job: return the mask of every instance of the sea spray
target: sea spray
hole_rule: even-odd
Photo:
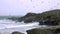
[[[17,31],[27,34],[26,31],[32,29],[37,28],[39,23],[37,22],[29,23],[25,23],[22,21],[23,22],[18,22],[7,19],[1,19],[0,22],[0,31],[2,34],[7,33],[5,34],[10,34],[15,31]]]

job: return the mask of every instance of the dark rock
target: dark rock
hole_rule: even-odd
[[[28,34],[37,34],[37,33],[36,29],[34,29],[26,31],[27,33]]]
[[[54,34],[58,34],[59,33],[60,34],[60,28],[59,28],[55,30]]]
[[[56,19],[55,17],[50,15],[51,16],[47,16],[45,20],[44,18],[43,20],[39,22],[41,26],[42,25],[59,25],[59,23]]]
[[[35,13],[28,13],[24,16],[26,17],[38,15]]]
[[[28,13],[28,14],[18,19],[18,21],[21,21],[19,22],[24,21],[24,23],[28,23],[27,22],[29,23],[33,21],[36,21],[36,14],[34,13]]]
[[[48,25],[59,25],[59,23],[55,21],[46,21],[45,24]]]
[[[40,24],[42,25],[42,24],[45,24],[46,21],[46,25],[50,24],[51,25],[51,24],[55,24],[55,21],[50,21],[50,22],[53,22],[53,23],[47,23],[47,22],[49,22],[49,21],[47,21],[47,17],[49,19],[51,18],[52,19],[56,20],[58,22],[59,21],[60,22],[60,9],[50,10],[49,11],[46,11],[42,13],[39,13],[37,14],[37,13],[28,13],[25,16],[22,17],[17,19],[19,22],[24,21],[26,24],[28,22],[30,23],[30,22],[35,22],[36,21],[36,22],[40,22]],[[43,20],[45,21],[44,23]],[[53,16],[51,17],[51,16]],[[42,20],[42,19],[44,19]],[[42,21],[41,20],[42,20]]]
[[[25,31],[28,33],[26,34],[53,34],[54,29],[52,32],[51,29],[32,29],[30,30]]]
[[[25,23],[32,23],[33,20],[32,19],[28,19],[23,22]]]
[[[47,21],[43,22],[43,21],[38,23],[41,23],[38,25],[58,25],[60,24],[56,21]]]

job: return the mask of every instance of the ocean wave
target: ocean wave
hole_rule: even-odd
[[[26,24],[23,22],[18,22],[6,19],[2,19],[4,20],[0,20],[0,29],[9,28],[21,27],[26,27],[31,26],[32,27],[37,25],[38,23],[35,22]]]
[[[4,34],[4,33],[8,32],[9,33],[13,32],[14,31],[19,31],[23,33],[26,33],[27,30],[33,29],[38,27],[39,25],[38,24],[40,23],[36,22],[30,23],[25,23],[22,21],[23,22],[18,22],[6,19],[2,19],[1,21],[0,19],[0,32]],[[3,32],[3,30],[4,30],[4,31]],[[7,30],[8,30],[9,31],[7,31]]]

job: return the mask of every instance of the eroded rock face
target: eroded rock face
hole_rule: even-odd
[[[52,25],[56,26],[54,25],[59,25],[59,23],[55,21],[47,21],[43,22],[39,22],[40,24],[38,25],[49,25],[54,26]]]
[[[46,11],[42,13],[28,13],[24,16],[20,18],[17,18],[17,21],[19,21],[19,22],[24,21],[25,23],[31,23],[31,22],[40,22],[41,24],[45,24],[45,22],[46,22],[46,25],[50,24],[51,25],[51,24],[55,24],[55,21],[60,22],[60,9],[49,10],[49,11]],[[54,23],[47,23],[47,22],[49,22],[49,21],[47,21],[47,17],[49,19],[51,18],[51,19],[54,19],[55,21],[53,21]],[[14,19],[12,18],[13,20],[15,19],[16,20],[15,18]],[[51,20],[50,22],[52,22]],[[44,21],[46,21],[44,22]],[[52,16],[52,17],[51,17]],[[42,20],[42,21],[41,21]],[[56,23],[57,24],[57,23]]]
[[[19,21],[24,21],[24,23],[30,23],[36,21],[37,21],[36,16],[38,14],[32,13],[28,13],[28,14],[20,18],[19,17]]]
[[[47,16],[47,18],[46,19],[39,22],[40,24],[38,25],[59,25],[59,22],[55,20],[56,19],[52,16]]]
[[[41,19],[45,20],[43,19],[50,18],[51,15],[53,18],[51,19],[56,18],[55,20],[56,20],[60,21],[60,9],[54,9],[56,10],[51,10],[41,13],[35,14],[37,13],[27,13],[25,16],[21,17],[19,21],[25,21],[26,22],[30,20],[31,23],[31,20],[29,19],[32,19],[32,21],[38,21],[38,23]],[[48,15],[49,17],[47,17]]]

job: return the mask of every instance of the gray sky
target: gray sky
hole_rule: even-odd
[[[60,0],[0,0],[0,15],[24,15],[29,12],[32,12],[39,13],[43,12],[47,10],[56,9],[60,9]]]

